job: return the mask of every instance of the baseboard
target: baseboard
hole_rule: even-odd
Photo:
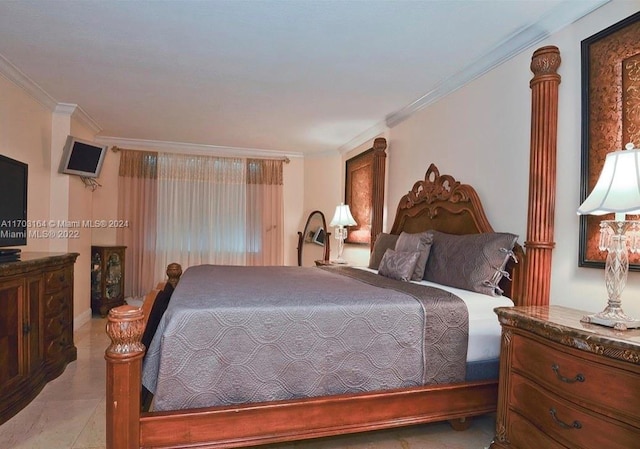
[[[82,313],[74,318],[74,331],[76,331],[85,324],[89,322],[92,317],[92,312],[91,308],[89,308]]]

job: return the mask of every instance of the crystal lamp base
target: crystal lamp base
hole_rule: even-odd
[[[598,313],[584,316],[581,320],[583,322],[596,324],[614,328],[614,329],[623,331],[624,330],[636,328],[640,328],[640,319],[637,319],[627,316],[621,308],[609,307]]]

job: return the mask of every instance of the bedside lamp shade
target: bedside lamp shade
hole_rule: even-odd
[[[331,221],[329,226],[353,226],[357,224],[350,211],[349,206],[343,203],[337,206],[333,217]]]
[[[640,214],[640,149],[633,149],[633,144],[627,144],[625,151],[617,151],[607,154],[601,174],[593,190],[578,209],[578,214],[602,215],[609,213]]]

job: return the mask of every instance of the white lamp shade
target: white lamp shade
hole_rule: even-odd
[[[353,226],[357,224],[350,211],[349,206],[342,203],[336,207],[335,213],[329,225],[333,227],[338,226]]]
[[[577,214],[601,215],[611,213],[640,214],[640,149],[628,149],[621,151],[617,151],[607,154],[601,174],[593,190],[577,210]]]

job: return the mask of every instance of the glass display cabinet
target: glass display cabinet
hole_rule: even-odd
[[[117,306],[125,304],[124,293],[125,255],[126,246],[92,246],[91,253],[91,306],[93,314],[99,314],[105,318],[110,309]]]

